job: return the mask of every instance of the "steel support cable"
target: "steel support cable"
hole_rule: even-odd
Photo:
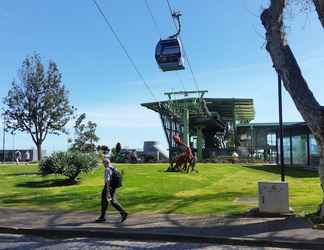
[[[179,38],[181,43],[183,47],[184,55],[188,64],[190,70],[195,86],[198,92],[200,90],[199,85],[196,78],[191,65],[190,61],[189,56],[186,52],[185,48],[183,44],[183,42],[180,36]]]
[[[162,34],[157,22],[153,14],[153,12],[148,2],[148,0],[145,0],[146,7],[151,17],[153,24],[155,27],[160,38],[160,39],[162,38]]]
[[[149,85],[146,81],[143,75],[140,71],[132,58],[116,32],[106,16],[100,6],[96,0],[92,0],[98,11],[104,19],[111,32],[112,32],[115,38],[118,42],[120,46],[130,62],[136,72],[143,82],[145,86],[153,98],[158,102],[158,101],[152,90]]]
[[[170,3],[169,0],[166,0],[167,2],[168,7],[170,12],[172,21],[174,24],[177,30],[177,28],[178,28],[176,23],[173,17],[173,11]]]
[[[154,16],[153,12],[148,1],[149,0],[145,0],[146,7],[151,17],[153,23],[155,27],[157,32],[159,35],[160,39],[162,39],[162,34],[155,17]],[[186,91],[183,81],[178,73],[179,72],[175,72],[178,80],[182,87],[184,91]]]
[[[188,64],[196,89],[199,91],[199,86],[196,78],[192,68],[188,54],[186,52],[183,41],[182,40],[180,35],[179,34],[179,38],[183,48],[184,54],[184,56]],[[169,1],[170,0],[166,0],[171,16],[173,22],[177,30],[177,28],[178,28],[176,23],[173,17],[173,12],[172,7]]]
[[[186,89],[183,81],[178,72],[175,72],[179,82],[180,82],[181,85],[183,89],[183,91],[186,91]]]

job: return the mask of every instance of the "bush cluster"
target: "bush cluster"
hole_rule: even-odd
[[[82,153],[78,151],[68,151],[66,152],[60,152],[54,153],[40,162],[39,168],[42,175],[57,174],[67,176],[71,180],[75,180],[80,173],[82,172],[86,173],[94,169],[98,166],[98,156],[94,153]]]

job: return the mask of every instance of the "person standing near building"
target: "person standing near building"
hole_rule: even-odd
[[[232,154],[232,161],[231,159],[232,163],[237,163],[239,160],[239,155],[235,150]]]
[[[15,158],[17,166],[18,165],[20,160],[21,160],[22,155],[20,151],[16,151],[15,154]]]
[[[95,221],[98,222],[102,222],[106,221],[106,212],[108,207],[109,201],[113,207],[120,213],[121,217],[121,222],[125,221],[127,218],[128,214],[122,207],[118,202],[116,198],[116,194],[117,188],[122,184],[117,182],[121,182],[121,176],[119,180],[116,180],[118,176],[116,175],[117,171],[110,162],[109,158],[104,158],[103,162],[104,168],[105,166],[104,179],[104,187],[102,191],[101,198],[101,213],[100,217]]]
[[[24,155],[24,159],[26,163],[27,164],[30,160],[30,154],[28,150],[27,150]]]

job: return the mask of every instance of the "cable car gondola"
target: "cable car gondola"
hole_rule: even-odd
[[[182,49],[180,41],[178,37],[174,37],[176,38],[172,38],[162,39],[160,40],[156,47],[155,57],[158,64],[162,71],[184,70],[184,65],[184,61],[182,53]]]
[[[177,33],[170,37],[165,39],[160,39],[156,47],[155,54],[155,58],[161,70],[165,72],[166,71],[172,71],[181,70],[185,69],[184,64],[183,50],[181,44],[179,37],[179,36],[181,29],[180,19],[181,13],[179,12],[175,12],[171,15],[178,20],[178,29]]]

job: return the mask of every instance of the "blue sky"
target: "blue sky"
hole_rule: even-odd
[[[166,143],[158,115],[140,106],[140,103],[154,101],[123,53],[115,39],[96,10],[91,0],[31,0],[27,1],[9,0],[1,1],[0,10],[0,66],[0,96],[3,97],[7,94],[11,81],[17,77],[17,71],[26,55],[30,55],[35,51],[41,54],[45,65],[50,58],[57,63],[63,76],[63,81],[70,93],[71,103],[77,107],[80,113],[85,112],[90,120],[97,122],[100,144],[115,145],[118,140],[124,145],[138,148],[142,146],[144,140],[157,140],[164,146]],[[173,7],[182,11],[182,37],[200,88],[209,90],[208,97],[221,98],[253,98],[256,110],[256,122],[270,122],[277,121],[277,92],[276,75],[273,70],[270,58],[264,47],[264,31],[258,17],[267,0],[241,0],[237,1],[219,0],[170,0]],[[159,34],[152,22],[144,0],[97,0],[158,99],[164,99],[163,92],[182,89],[175,72],[161,73],[154,60],[154,48],[159,38]],[[301,13],[295,8],[291,8],[287,14],[289,42],[302,68],[305,77],[319,102],[324,103],[323,83],[324,79],[323,63],[324,59],[324,33],[314,12]],[[165,0],[148,0],[163,37],[172,34],[174,30]],[[284,121],[298,121],[302,120],[286,91],[283,96]],[[29,135],[18,134],[14,137],[7,135],[7,148],[20,147],[34,147]],[[48,151],[66,149],[68,136],[49,136],[43,147]],[[187,90],[195,88],[189,70],[178,72]]]

